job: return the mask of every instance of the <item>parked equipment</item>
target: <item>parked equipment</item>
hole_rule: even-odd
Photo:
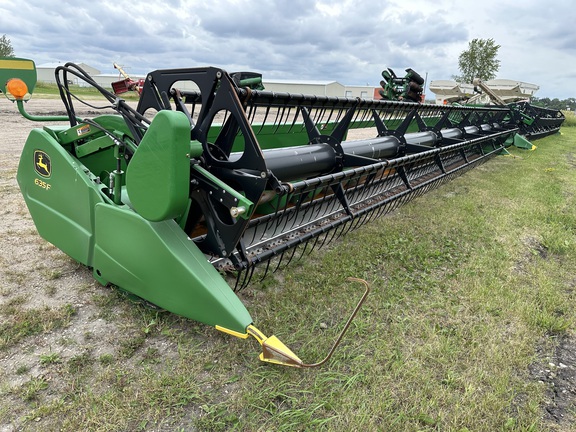
[[[123,69],[122,67],[115,63],[113,65],[119,72],[124,78],[123,80],[112,82],[112,87],[114,94],[119,95],[130,91],[134,91],[139,94],[141,93],[144,80],[140,79],[136,81],[131,78]]]
[[[171,312],[208,324],[239,338],[255,337],[262,345],[261,361],[299,367],[316,366],[304,363],[274,336],[267,337],[254,327],[251,316],[234,292],[248,285],[256,270],[263,274],[342,235],[486,161],[503,151],[520,129],[509,107],[459,107],[268,92],[240,86],[228,73],[219,68],[159,69],[146,75],[137,109],[100,86],[75,63],[57,67],[56,76],[66,115],[46,118],[29,115],[23,105],[24,82],[18,79],[21,71],[15,67],[6,87],[23,115],[32,120],[65,120],[68,124],[32,129],[24,147],[17,174],[18,182],[39,234],[74,259],[92,269],[95,280],[112,285]],[[82,101],[67,85],[71,76],[97,88],[114,114],[104,113],[88,120],[78,117],[74,106]],[[347,139],[354,129],[373,128],[372,138]],[[180,83],[192,83],[195,91],[178,89]],[[234,274],[236,282],[229,285],[222,273]]]
[[[382,72],[383,80],[379,82],[382,88],[378,91],[382,99],[388,100],[412,102],[420,103],[423,102],[423,95],[425,80],[416,72],[410,68],[405,70],[406,74],[404,77],[398,77],[392,69],[388,68]]]

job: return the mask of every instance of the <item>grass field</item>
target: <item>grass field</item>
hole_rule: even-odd
[[[561,133],[536,142],[536,151],[514,149],[371,224],[353,232],[241,294],[259,328],[273,332],[307,362],[319,361],[326,353],[361,294],[362,286],[345,281],[349,277],[365,278],[373,289],[338,350],[327,364],[318,369],[298,370],[261,364],[257,361],[258,344],[231,338],[205,326],[132,303],[114,291],[103,288],[95,291],[79,286],[99,313],[88,319],[101,320],[121,333],[110,353],[96,349],[103,334],[89,331],[73,357],[64,355],[68,347],[64,338],[35,358],[3,373],[22,376],[21,383],[0,386],[0,423],[24,430],[107,431],[229,431],[532,431],[571,430],[576,411],[575,388],[569,388],[564,396],[553,389],[574,384],[566,373],[576,367],[557,355],[561,346],[576,346],[574,301],[576,296],[576,130],[571,117]],[[0,304],[0,355],[30,339],[61,332],[76,325],[79,313],[72,304],[28,312],[16,300]],[[59,275],[55,272],[43,291],[57,290]]]

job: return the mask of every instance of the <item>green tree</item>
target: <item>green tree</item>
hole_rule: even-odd
[[[559,100],[558,98],[551,99],[547,97],[541,98],[536,97],[532,97],[531,102],[533,105],[545,108],[564,110],[576,111],[576,98],[568,98],[563,100]]]
[[[458,63],[461,76],[453,76],[456,81],[464,83],[472,83],[475,77],[485,81],[495,78],[501,62],[497,59],[498,51],[501,45],[497,45],[493,39],[474,39],[469,42],[468,49],[459,54]]]
[[[0,57],[14,57],[14,52],[10,39],[7,38],[6,34],[4,34],[0,39]]]

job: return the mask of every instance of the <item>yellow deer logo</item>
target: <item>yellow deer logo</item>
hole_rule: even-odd
[[[51,164],[50,157],[44,152],[37,149],[34,153],[34,166],[35,170],[40,176],[45,177],[50,177],[51,173]]]

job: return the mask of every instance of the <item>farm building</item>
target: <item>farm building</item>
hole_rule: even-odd
[[[263,76],[263,85],[267,91],[314,95],[321,96],[342,97],[355,98],[372,99],[375,93],[373,86],[349,86],[341,84],[335,81],[309,80],[289,80],[267,79]]]
[[[59,66],[63,66],[65,63],[45,63],[47,64],[36,65],[37,73],[37,79],[39,82],[52,83],[52,84],[56,83],[55,74],[55,69]],[[101,72],[97,69],[83,63],[78,63],[78,65],[92,76],[94,77],[99,75]],[[74,84],[78,83],[73,81],[75,81],[75,77],[68,77]]]
[[[289,80],[269,79],[263,78],[263,84],[266,91],[280,92],[300,94],[307,94],[321,96],[341,97],[371,99],[377,94],[377,89],[372,86],[343,85],[335,81],[311,80]],[[98,84],[107,88],[111,88],[113,82],[122,80],[123,78],[120,73],[103,73],[99,70],[83,63],[77,63],[80,67],[87,71]],[[55,69],[63,63],[46,63],[48,64],[37,65],[38,81],[50,83],[55,83]],[[195,87],[189,84],[181,83],[179,85],[182,90],[189,90]],[[130,74],[131,78],[136,81],[146,76]],[[68,78],[74,84],[80,84],[72,75]]]

